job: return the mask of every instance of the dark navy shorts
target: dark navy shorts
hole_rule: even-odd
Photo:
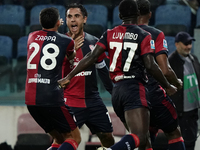
[[[76,122],[74,120],[73,114],[67,106],[48,107],[39,106],[27,106],[28,109],[30,113],[37,123],[44,129],[46,133],[48,133],[53,130],[57,130],[58,132],[63,133],[69,132],[77,128]]]
[[[112,104],[115,112],[122,122],[125,122],[124,112],[133,109],[140,108],[144,107],[149,108],[149,103],[148,99],[147,90],[144,85],[140,82],[136,80],[132,79],[126,79],[128,80],[124,80],[117,83],[115,85],[112,92]]]
[[[177,128],[178,124],[177,118],[177,114],[175,106],[170,97],[166,95],[166,94],[161,86],[157,86],[157,88],[153,91],[149,93],[149,97],[151,105],[150,114],[150,126],[152,127],[156,127],[163,130],[164,132],[169,133],[173,131]]]
[[[108,111],[106,107],[102,101],[102,104],[97,106],[90,107],[84,108],[70,107],[71,109],[74,113],[76,120],[77,124],[79,127],[80,128],[84,125],[82,124],[86,124],[86,125],[90,130],[92,134],[95,134],[99,132],[108,133],[112,132],[113,130],[111,120]]]

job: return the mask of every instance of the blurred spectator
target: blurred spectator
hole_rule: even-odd
[[[173,95],[171,97],[176,106],[178,117],[179,124],[181,129],[181,131],[185,144],[186,150],[194,150],[195,144],[197,138],[198,126],[197,119],[198,121],[198,109],[200,105],[200,96],[199,92],[200,86],[200,65],[198,60],[196,56],[192,54],[191,53],[192,45],[192,41],[195,41],[195,39],[185,32],[180,32],[175,36],[175,41],[176,51],[173,52],[169,57],[169,61],[171,66],[175,72],[178,78],[182,80],[183,82],[183,88]]]

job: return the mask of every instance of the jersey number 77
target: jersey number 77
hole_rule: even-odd
[[[110,42],[110,49],[112,49],[116,48],[115,52],[114,53],[113,59],[111,64],[110,67],[109,71],[111,72],[115,72],[114,71],[116,67],[117,60],[121,51],[123,50],[127,50],[130,49],[129,54],[128,52],[128,56],[125,62],[125,64],[123,68],[123,72],[127,72],[129,71],[132,60],[138,47],[138,44],[136,43],[126,42],[122,43],[118,42]],[[122,46],[123,44],[123,48],[122,50]]]

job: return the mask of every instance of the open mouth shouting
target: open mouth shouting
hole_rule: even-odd
[[[73,32],[77,32],[78,30],[78,26],[76,25],[71,25],[71,31]]]

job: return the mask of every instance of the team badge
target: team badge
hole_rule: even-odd
[[[89,45],[89,47],[91,50],[92,52],[94,50],[95,46],[93,45]]]
[[[150,41],[151,47],[151,49],[155,49],[155,47],[154,40],[152,40]]]
[[[163,47],[167,49],[168,48],[167,43],[167,42],[164,38],[163,41]]]

